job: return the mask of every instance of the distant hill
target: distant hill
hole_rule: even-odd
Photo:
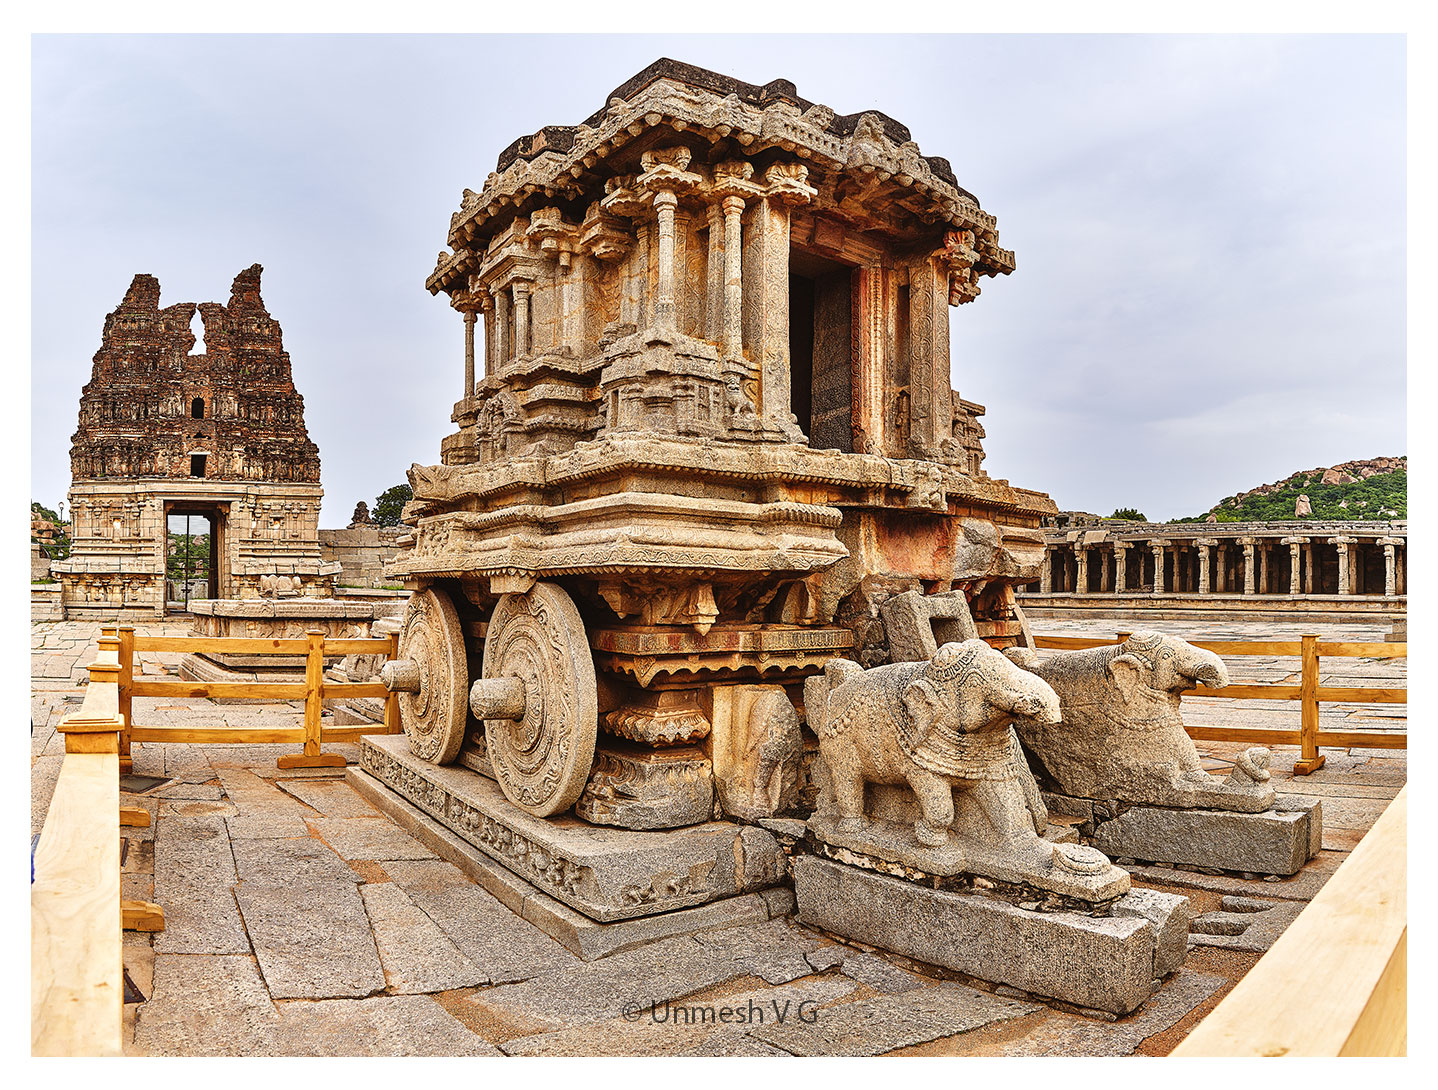
[[[1381,520],[1406,519],[1406,455],[1354,461],[1297,472],[1278,482],[1264,485],[1226,498],[1202,515],[1175,520],[1179,522],[1246,522],[1292,520]],[[1300,496],[1307,496],[1309,512],[1301,513]]]

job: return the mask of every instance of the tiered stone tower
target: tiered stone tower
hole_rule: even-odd
[[[52,566],[62,584],[62,601],[68,618],[159,616],[165,611],[166,517],[187,513],[209,519],[212,542],[208,597],[253,598],[280,586],[287,593],[329,594],[338,565],[321,563],[316,530],[321,496],[319,455],[305,428],[302,397],[295,389],[280,326],[267,312],[260,293],[261,266],[255,264],[235,277],[228,305],[181,303],[160,309],[160,282],[151,275],[137,274],[119,307],[107,316],[90,383],[82,391],[78,426],[71,448],[74,545],[70,559]],[[197,309],[203,322],[205,351],[196,355],[191,323]]]

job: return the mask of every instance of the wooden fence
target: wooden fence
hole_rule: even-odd
[[[397,656],[397,636],[351,639],[328,639],[322,631],[311,630],[302,638],[165,637],[136,635],[132,627],[112,629],[119,642],[118,710],[126,725],[120,740],[120,759],[128,766],[133,743],[158,742],[236,744],[303,743],[303,752],[278,757],[279,767],[343,766],[343,756],[321,751],[324,741],[350,741],[367,734],[401,732],[397,694],[389,692],[381,682],[335,682],[324,679],[324,658],[351,654]],[[134,724],[131,713],[132,699],[136,697],[206,697],[305,701],[303,727],[243,727]],[[304,656],[305,674],[303,682],[199,682],[135,677],[134,657],[137,652],[180,652],[221,654]],[[367,723],[343,727],[321,725],[322,701],[346,697],[378,697],[386,699],[383,725]]]
[[[1188,641],[1194,645],[1222,656],[1300,657],[1300,684],[1235,684],[1219,688],[1186,690],[1205,697],[1300,701],[1300,724],[1297,730],[1210,727],[1186,724],[1186,731],[1194,740],[1299,745],[1301,750],[1293,772],[1304,776],[1322,767],[1326,759],[1319,751],[1320,746],[1407,749],[1407,733],[1387,733],[1320,730],[1319,725],[1320,702],[1407,704],[1406,689],[1337,687],[1320,685],[1320,659],[1324,657],[1407,658],[1406,643],[1359,643],[1323,642],[1316,636],[1302,636],[1299,642],[1271,641]],[[1114,639],[1038,636],[1033,641],[1039,649],[1072,650],[1119,644],[1130,634],[1121,633]]]
[[[1404,788],[1329,880],[1252,969],[1174,1051],[1172,1056],[1406,1056],[1406,792]]]

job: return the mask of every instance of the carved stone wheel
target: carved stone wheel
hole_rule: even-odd
[[[518,678],[524,685],[525,705],[521,718],[486,720],[487,750],[504,795],[514,804],[536,816],[549,816],[567,810],[581,795],[592,767],[597,731],[597,692],[594,668],[582,620],[569,594],[553,583],[536,583],[527,593],[502,595],[488,623],[483,660],[485,679]]]
[[[431,587],[410,597],[399,639],[399,659],[414,662],[418,673],[418,691],[401,691],[399,697],[401,720],[412,754],[435,764],[453,763],[463,742],[468,700],[468,672],[463,634],[455,607],[446,592]]]

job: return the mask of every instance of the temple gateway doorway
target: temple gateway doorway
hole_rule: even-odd
[[[221,597],[219,559],[223,551],[222,543],[224,513],[220,504],[166,503],[165,508],[166,535],[165,576],[165,613],[190,613],[190,602],[195,599],[213,599]]]

